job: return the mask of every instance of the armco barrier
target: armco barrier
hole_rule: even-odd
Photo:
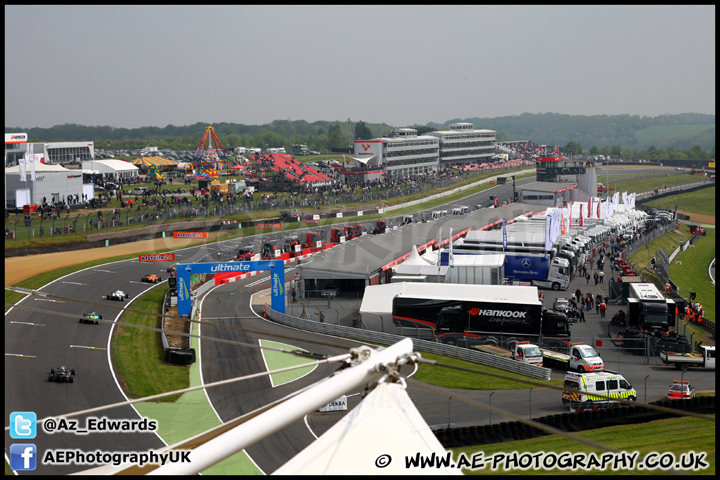
[[[180,348],[170,347],[165,332],[165,317],[163,316],[161,324],[161,340],[164,352],[163,360],[167,363],[177,365],[190,365],[196,361],[196,353],[194,348]],[[167,312],[170,307],[170,291],[168,290],[165,295],[163,306],[163,312]]]
[[[540,380],[550,381],[551,369],[531,365],[508,358],[469,348],[452,346],[425,340],[412,338],[414,350],[446,356],[497,368]],[[363,329],[325,323],[295,317],[274,311],[269,305],[264,305],[268,318],[280,324],[300,330],[376,343],[393,344],[407,337]]]

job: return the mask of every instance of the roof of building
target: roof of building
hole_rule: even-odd
[[[452,215],[424,223],[411,223],[381,235],[365,235],[321,252],[303,261],[299,268],[301,278],[332,279],[344,278],[349,279],[367,279],[403,256],[410,253],[413,246],[423,245],[430,241],[439,239],[442,227],[442,240],[447,240],[452,226],[454,236],[468,228],[476,229],[494,222],[503,217],[510,218],[529,212],[539,211],[538,205],[515,203],[492,209],[485,208],[462,215]]]
[[[139,168],[129,162],[123,160],[113,159],[105,159],[101,160],[82,161],[82,167],[88,169],[97,170],[96,166],[102,165],[110,168],[116,171],[139,171]]]
[[[74,170],[68,169],[60,165],[56,164],[35,163],[35,172],[63,172],[78,173],[78,170]],[[19,173],[19,165],[14,165],[16,166],[6,168],[6,173]],[[26,172],[29,173],[31,170],[29,164],[26,168]]]

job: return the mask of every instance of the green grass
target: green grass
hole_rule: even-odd
[[[708,268],[713,258],[715,258],[716,232],[714,228],[706,229],[706,235],[696,240],[695,246],[679,253],[671,264],[670,269],[670,276],[683,296],[689,297],[688,288],[697,293],[696,301],[702,303],[706,318],[715,321],[716,307],[715,303],[716,293],[715,286],[710,283],[710,278],[708,274]],[[682,265],[677,265],[677,261],[681,261]]]
[[[457,359],[423,352],[423,358],[451,365],[505,376],[508,379],[502,379],[450,369],[445,367],[422,364],[414,376],[415,380],[442,387],[475,390],[505,390],[528,389],[528,385],[523,383],[515,382],[511,379],[521,379],[528,380],[528,377],[516,374],[503,370]],[[562,386],[563,381],[549,380],[546,385]]]
[[[163,360],[164,354],[159,332],[129,327],[119,327],[114,330],[112,345],[112,357],[115,369],[126,393],[129,398],[140,398],[189,387],[189,369],[185,367],[165,364]],[[132,304],[132,309],[152,313],[162,313],[164,296],[168,286],[163,285],[148,292]],[[133,312],[126,312],[121,318],[121,322],[157,328],[161,328],[161,317]],[[180,398],[180,394],[157,400],[161,402],[173,402]]]
[[[707,469],[696,471],[681,471],[686,474],[715,475],[715,422],[687,417],[680,417],[641,424],[603,428],[578,432],[575,435],[627,453],[638,452],[640,461],[645,455],[655,452],[661,454],[672,451],[678,461],[682,454],[689,452],[706,453],[705,462],[709,465]],[[462,452],[470,460],[474,454],[481,452],[485,460],[498,453],[508,454],[516,451],[519,456],[526,453],[532,454],[542,452],[560,454],[566,452],[576,453],[583,452],[593,452],[600,456],[603,451],[577,442],[558,435],[553,435],[532,439],[451,449],[455,461]],[[510,470],[484,468],[475,470],[464,469],[463,474],[526,475],[569,474],[574,475],[626,475],[630,473],[653,474],[668,474],[665,470],[601,470],[597,469],[561,470],[532,469],[522,470],[518,468]]]
[[[712,123],[704,124],[669,125],[663,125],[655,126],[636,131],[635,136],[640,144],[648,144],[658,140],[665,140],[669,138],[676,138],[686,136],[692,136],[697,135],[716,126]]]
[[[598,172],[598,182],[615,189],[608,193],[611,195],[618,191],[621,192],[625,191],[629,193],[635,192],[637,193],[663,189],[665,185],[672,186],[683,185],[700,181],[700,176],[696,175],[684,174],[676,175],[674,170],[668,169],[665,175],[642,178],[649,174],[638,175],[637,173],[605,174]]]
[[[673,211],[677,205],[677,209],[682,211],[706,215],[715,216],[716,209],[715,204],[715,187],[710,187],[688,193],[665,197],[649,201],[643,204],[643,206],[653,207]]]

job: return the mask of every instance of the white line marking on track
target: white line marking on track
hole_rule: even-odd
[[[82,348],[89,349],[102,350],[106,350],[106,348],[102,347],[83,346],[77,345],[70,345],[71,348]]]
[[[33,299],[36,301],[46,301],[56,303],[66,303],[63,301],[58,301],[53,299],[35,298]]]
[[[26,322],[12,321],[9,323],[29,325],[36,326],[45,326],[45,324],[40,324],[28,322]]]
[[[29,358],[36,358],[36,356],[31,355],[15,354],[9,353],[4,354],[7,356],[11,356]]]

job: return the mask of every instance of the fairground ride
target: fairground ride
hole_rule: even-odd
[[[225,168],[227,157],[226,153],[219,140],[212,126],[208,126],[205,131],[197,148],[195,154],[196,159],[201,164],[197,167],[201,169],[212,169]]]

